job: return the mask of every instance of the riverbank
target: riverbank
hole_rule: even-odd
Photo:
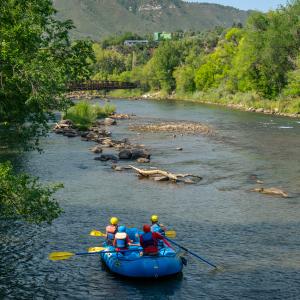
[[[97,92],[84,92],[72,93],[70,98],[75,99],[112,98],[124,98],[137,100],[141,99],[158,100],[165,100],[163,99],[178,101],[187,101],[195,103],[211,104],[214,105],[223,106],[232,109],[251,112],[295,118],[300,118],[300,99],[282,98],[275,100],[263,99],[258,94],[251,92],[247,93],[229,94],[219,90],[207,93],[202,92],[198,92],[191,94],[187,94],[175,93],[169,94],[163,91],[143,93],[140,89],[136,90],[116,90],[105,94]]]

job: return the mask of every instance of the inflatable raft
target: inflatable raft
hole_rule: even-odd
[[[106,248],[106,250],[100,254],[102,260],[109,269],[110,271],[119,275],[128,277],[137,278],[156,278],[174,275],[179,273],[182,271],[183,265],[181,257],[172,249],[168,247],[163,248],[159,250],[159,255],[155,256],[145,256],[141,255],[143,249],[139,247],[130,247],[129,251],[121,253],[115,252],[107,252],[110,251],[114,251],[114,247],[111,246]]]

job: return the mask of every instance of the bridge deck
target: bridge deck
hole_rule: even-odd
[[[92,90],[105,90],[126,89],[134,89],[138,87],[137,83],[130,82],[110,81],[96,81],[90,80],[88,81],[79,81],[75,82],[75,81],[69,83],[68,86],[68,90],[71,91]]]

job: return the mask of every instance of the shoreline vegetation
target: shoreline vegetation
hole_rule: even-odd
[[[110,80],[130,82],[138,82],[140,87],[137,91],[113,91],[108,93],[109,97],[184,100],[221,105],[246,111],[295,117],[300,116],[300,0],[293,0],[275,10],[264,13],[258,12],[252,12],[245,24],[234,24],[229,28],[223,28],[219,26],[207,31],[180,31],[173,33],[172,38],[168,40],[153,41],[149,36],[138,36],[133,33],[109,37],[102,41],[93,43],[96,62],[91,65],[92,73],[91,80]],[[149,44],[143,45],[127,46],[125,41],[129,39],[135,40],[149,39]]]
[[[295,107],[297,104],[294,99],[281,99],[275,100],[261,99],[258,95],[249,93],[247,94],[226,95],[222,96],[216,92],[215,94],[211,93],[180,94],[174,93],[170,95],[162,91],[150,92],[144,93],[139,90],[134,91],[122,90],[118,90],[107,93],[101,93],[92,91],[78,92],[74,92],[67,94],[67,98],[74,100],[110,99],[120,99],[143,100],[164,100],[185,101],[194,103],[214,105],[247,112],[261,113],[261,114],[281,116],[293,118],[300,118],[300,112]],[[300,102],[300,97],[298,101]]]

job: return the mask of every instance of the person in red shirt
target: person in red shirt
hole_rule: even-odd
[[[143,248],[143,251],[144,255],[158,255],[159,248],[158,245],[158,241],[161,240],[169,247],[171,248],[171,246],[168,242],[162,235],[157,232],[151,232],[151,226],[147,224],[143,226],[143,230],[144,232],[140,237],[140,244]]]

